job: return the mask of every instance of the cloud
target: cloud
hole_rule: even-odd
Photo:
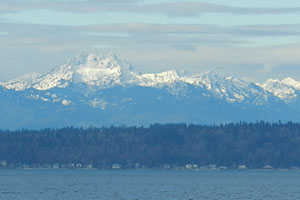
[[[0,3],[0,13],[34,10],[39,9],[48,9],[60,11],[78,12],[82,13],[99,12],[124,12],[137,13],[160,14],[173,17],[185,17],[195,16],[206,13],[226,13],[240,15],[254,15],[277,14],[284,14],[289,13],[300,14],[300,7],[285,7],[287,8],[269,7],[262,8],[256,7],[244,7],[230,6],[205,2],[191,2],[183,1],[168,3],[153,3],[145,1],[131,0],[124,0],[120,1],[114,0],[103,0],[99,1],[93,0],[80,1],[68,0],[64,1],[44,0],[22,0],[24,1],[16,0],[15,1],[9,0],[2,0]]]
[[[238,7],[215,4],[204,2],[175,2],[173,3],[167,3],[155,4],[144,6],[138,6],[138,11],[141,11],[151,13],[157,13],[164,14],[170,16],[195,16],[200,14],[209,13],[225,13],[241,15],[255,15],[274,14],[297,13],[300,11],[300,7],[279,8],[275,8],[269,7],[270,8],[247,7]]]
[[[263,25],[250,25],[234,26],[225,29],[225,32],[227,30],[228,33],[232,33],[236,35],[252,36],[256,36],[260,37],[265,36],[298,36],[300,33],[300,24],[289,24],[283,25],[285,24],[275,25],[271,25],[265,24]]]
[[[274,63],[268,63],[264,65],[259,71],[261,73],[266,74],[278,69],[280,69],[280,66],[278,64]]]
[[[84,29],[95,31],[103,32],[103,31],[107,32],[111,31],[122,32],[129,32],[135,34],[153,35],[160,34],[171,35],[176,36],[186,36],[205,35],[212,34],[220,36],[224,35],[233,36],[243,36],[241,37],[250,36],[258,37],[267,36],[296,36],[300,35],[300,24],[282,25],[258,25],[224,26],[211,25],[195,24],[190,25],[184,24],[144,24],[108,24],[104,25],[84,26]]]
[[[250,47],[268,47],[259,45],[259,40],[263,40],[266,37],[272,37],[280,39],[282,37],[293,36],[298,37],[300,34],[300,25],[289,25],[235,26],[228,26],[196,25],[166,24],[110,24],[87,26],[68,26],[25,24],[16,24],[0,23],[0,33],[5,33],[0,36],[0,45],[3,49],[7,46],[42,46],[46,48],[53,46],[57,46],[63,49],[70,47],[78,49],[84,46],[108,46],[117,48],[125,46],[142,46],[142,45],[159,47],[163,46],[184,51],[196,51],[198,46],[209,46],[215,48],[225,48],[229,49],[241,47],[245,48]],[[279,45],[274,45],[274,52],[279,57],[288,56],[296,56],[294,52],[289,52],[287,56],[281,49],[275,47]],[[252,45],[256,42],[251,38],[256,38],[258,45]],[[262,53],[265,55],[270,52],[267,51]],[[287,45],[288,43],[282,45]]]
[[[24,73],[28,73],[33,71],[44,72],[57,65],[63,63],[65,59],[74,55],[79,51],[92,52],[98,54],[108,51],[113,51],[142,71],[157,72],[169,69],[174,67],[180,69],[185,68],[192,71],[205,71],[211,69],[215,71],[227,71],[250,77],[250,71],[256,72],[261,69],[260,74],[267,73],[274,73],[288,65],[298,65],[300,61],[300,44],[289,44],[266,46],[247,46],[249,36],[254,36],[258,38],[262,36],[279,37],[283,35],[296,35],[300,25],[256,26],[231,26],[189,25],[169,24],[165,25],[151,24],[111,24],[88,26],[67,26],[0,23],[0,32],[5,32],[0,37],[0,80],[11,78]],[[265,63],[276,63],[280,69],[273,65]],[[272,32],[281,32],[279,36]]]
[[[32,10],[45,9],[56,10],[60,11],[81,12],[85,13],[90,12],[113,11],[119,12],[120,11],[125,11],[129,7],[136,4],[136,0],[124,0],[120,1],[114,0],[103,0],[99,1],[93,0],[81,0],[83,1],[69,0],[62,1],[56,0],[2,0],[0,3],[0,13],[15,12]]]
[[[45,25],[21,24],[16,24],[0,23],[0,32],[5,33],[0,38],[0,47],[5,48],[8,46],[17,46],[20,48],[28,46],[39,46],[39,48],[61,47],[61,49],[69,49],[74,48],[79,49],[85,47],[94,46],[122,48],[128,46],[138,46],[142,48],[142,46],[159,48],[162,47],[185,51],[195,52],[200,46],[204,46],[219,49],[223,48],[231,50],[236,48],[247,49],[249,42],[248,37],[255,37],[259,39],[266,36],[271,37],[300,36],[300,25],[255,26],[229,26],[225,27],[221,26],[202,25],[158,24],[111,24],[87,26],[67,26]],[[277,48],[275,44],[272,51],[278,58],[287,57],[296,57],[297,48],[294,52],[285,53],[283,49],[288,46]],[[268,55],[270,52],[261,46],[257,45],[258,49],[264,49],[263,55]],[[292,49],[294,47],[290,46],[288,48]]]
[[[242,42],[247,43],[247,37],[255,37],[259,38],[272,37],[300,36],[300,24],[286,25],[269,25],[237,26],[200,25],[172,24],[146,24],[142,23],[138,24],[109,24],[85,26],[66,26],[52,25],[30,24],[20,24],[0,23],[0,32],[7,33],[13,36],[37,36],[35,35],[43,36],[43,35],[51,37],[62,37],[72,35],[79,37],[102,38],[128,38],[132,37],[137,40],[140,38],[148,38],[163,37],[166,41],[170,40],[182,39],[186,41],[190,39],[193,43],[196,42],[217,43],[238,44]]]
[[[196,49],[194,45],[190,44],[180,43],[182,44],[178,44],[170,45],[173,47],[180,50],[185,51],[196,52]]]

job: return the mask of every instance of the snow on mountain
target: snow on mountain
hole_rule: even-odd
[[[224,77],[220,74],[212,72],[205,72],[205,73],[183,78],[184,81],[190,84],[199,86],[200,87],[205,88],[210,91],[218,98],[224,99],[230,102],[241,102],[245,101],[248,103],[252,102],[258,105],[265,103],[267,100],[268,96],[267,92],[262,89],[256,85],[252,83],[248,82],[232,77]]]
[[[71,66],[65,64],[60,67],[54,69],[48,73],[45,74],[41,76],[36,80],[34,85],[32,85],[32,88],[34,88],[38,90],[47,90],[56,87],[64,88],[65,87],[69,84],[66,82],[72,80],[72,76],[73,74]]]
[[[45,91],[54,88],[66,88],[71,82],[75,83],[83,83],[89,86],[92,86],[97,89],[104,89],[116,86],[130,87],[131,86],[154,87],[166,87],[167,91],[172,94],[178,96],[187,94],[187,88],[189,84],[207,91],[204,95],[226,100],[228,102],[234,102],[253,103],[256,105],[262,105],[268,102],[271,94],[288,103],[291,100],[297,98],[297,91],[300,90],[300,83],[291,78],[287,78],[281,81],[271,79],[262,84],[256,84],[231,77],[225,77],[219,74],[212,72],[207,72],[190,76],[178,74],[176,70],[172,70],[160,73],[155,73],[143,74],[135,71],[131,65],[111,53],[99,56],[92,54],[85,54],[81,53],[69,60],[62,65],[45,74],[38,74],[34,73],[25,75],[13,80],[1,84],[4,88],[20,91],[32,88],[41,91]]]
[[[80,57],[80,59],[84,58],[84,62],[74,67],[75,68],[74,79],[75,82],[81,82],[85,83],[89,85],[93,85],[102,88],[110,87],[118,85],[122,85],[123,82],[127,82],[128,78],[130,80],[136,76],[136,75],[131,66],[127,63],[123,61],[118,59],[114,54],[108,54],[104,56],[97,56],[90,54],[84,57]]]
[[[271,93],[282,100],[286,102],[289,102],[297,98],[298,97],[297,93],[300,92],[297,90],[300,90],[300,83],[291,78],[286,78],[281,81],[276,79],[268,79],[265,83],[261,84],[259,84],[262,88]]]
[[[180,80],[178,75],[176,71],[174,70],[164,72],[155,74],[154,73],[146,74],[136,75],[136,80],[135,80],[132,82],[140,86],[153,87],[160,87],[163,85],[167,84],[171,84],[175,82]]]
[[[283,79],[281,82],[287,85],[291,86],[297,90],[300,90],[300,82],[297,81],[290,77]]]
[[[8,89],[12,89],[18,91],[27,89],[31,87],[32,87],[32,85],[36,84],[38,80],[41,75],[37,73],[29,73],[12,80],[4,83],[0,83],[0,85]]]
[[[47,73],[42,75],[36,74],[32,74],[26,75],[5,83],[0,84],[8,89],[20,90],[24,90],[30,88],[34,88],[38,90],[47,90],[56,87],[64,88],[64,87],[68,86],[68,82],[72,81],[78,83],[82,82],[92,86],[96,86],[100,88],[104,88],[122,84],[122,82],[126,82],[128,79],[132,79],[137,75],[132,70],[131,66],[127,63],[118,59],[114,54],[107,54],[103,56],[97,56],[93,54],[89,54],[87,55],[80,53],[75,58],[71,59],[62,65],[54,69]]]
[[[209,72],[191,75],[171,70],[159,73],[151,73],[145,74],[135,71],[130,64],[117,58],[113,53],[100,56],[92,54],[78,54],[77,56],[69,60],[45,74],[28,74],[4,83],[0,83],[0,111],[0,128],[20,128],[27,127],[32,128],[54,126],[52,127],[75,125],[99,125],[124,124],[141,125],[153,123],[217,123],[245,121],[268,120],[273,121],[280,120],[295,120],[300,121],[300,109],[299,105],[300,83],[291,78],[287,78],[280,81],[271,79],[262,84],[257,84],[232,77],[225,77],[219,73]]]

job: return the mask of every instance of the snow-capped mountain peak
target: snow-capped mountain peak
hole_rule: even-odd
[[[75,125],[86,125],[103,123],[110,124],[127,123],[138,124],[164,122],[215,123],[217,119],[219,122],[268,119],[275,120],[282,119],[289,120],[296,117],[299,121],[300,82],[290,78],[281,80],[271,79],[262,84],[257,84],[232,77],[227,77],[210,71],[198,74],[191,74],[174,70],[157,73],[151,73],[145,74],[135,71],[130,64],[120,59],[112,53],[99,56],[94,54],[85,54],[81,53],[45,74],[38,74],[34,73],[25,75],[5,83],[0,83],[0,100],[2,106],[0,110],[0,124],[8,124],[9,127],[30,127],[43,127],[51,125],[56,126]]]
[[[298,90],[300,90],[300,82],[297,81],[290,77],[283,79],[281,82],[285,84],[293,87]]]
[[[257,84],[260,86],[265,90],[273,94],[277,97],[281,99],[286,102],[288,102],[296,98],[297,98],[296,90],[298,86],[297,83],[300,84],[291,78],[287,78],[281,81],[277,79],[268,79],[265,83],[261,84]]]
[[[0,83],[0,85],[8,89],[12,89],[18,91],[33,88],[39,90],[47,90],[53,88],[64,88],[73,83],[75,84],[82,83],[97,89],[104,89],[116,86],[128,87],[132,86],[151,87],[157,88],[160,87],[172,88],[169,93],[179,95],[188,93],[188,84],[207,91],[207,95],[226,100],[228,102],[250,102],[261,105],[268,101],[271,94],[286,102],[290,101],[297,98],[300,88],[300,83],[291,78],[286,78],[281,81],[274,79],[270,79],[262,84],[256,84],[232,77],[225,77],[221,74],[209,71],[194,75],[188,75],[185,73],[179,73],[175,70],[171,70],[159,73],[153,73],[143,74],[137,71],[128,63],[120,59],[113,53],[109,53],[102,55],[79,53],[75,57],[70,59],[63,64],[44,74],[38,74],[34,73],[23,76],[5,83]]]
[[[38,90],[47,90],[56,87],[67,87],[71,81],[78,83],[84,83],[88,85],[95,86],[102,88],[111,87],[116,85],[120,85],[125,82],[129,79],[135,78],[136,74],[130,64],[117,58],[113,53],[109,53],[102,56],[98,56],[93,54],[89,54],[79,53],[73,58],[69,60],[62,65],[56,68],[45,74],[41,75],[29,75],[23,76],[8,82],[0,84],[9,89],[20,90],[24,90],[30,88],[34,88]]]
[[[0,83],[0,85],[1,85],[8,89],[12,89],[18,91],[27,89],[31,87],[32,87],[33,84],[36,84],[37,81],[41,75],[41,74],[33,72],[33,73],[26,74],[19,77],[10,81],[4,83]]]
[[[125,84],[129,80],[134,79],[137,73],[130,64],[120,59],[113,53],[109,53],[102,56],[97,56],[93,54],[84,55],[82,54],[78,55],[75,62],[71,63],[73,70],[73,77],[75,82],[81,82],[101,88],[112,87],[112,86]]]
[[[199,86],[200,87],[205,88],[211,92],[215,97],[219,98],[224,99],[229,102],[250,102],[259,105],[264,104],[267,100],[268,95],[265,93],[268,93],[255,84],[250,82],[244,81],[240,79],[232,77],[225,77],[218,73],[207,71],[207,72],[189,77],[184,77],[185,81],[190,84]]]

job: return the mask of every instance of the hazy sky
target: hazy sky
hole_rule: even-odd
[[[0,81],[5,81],[23,74],[35,71],[43,73],[61,64],[67,59],[74,56],[79,52],[100,54],[106,52],[114,52],[122,59],[129,61],[137,69],[143,72],[158,72],[174,68],[180,70],[186,69],[192,72],[201,72],[209,70],[222,73],[227,76],[234,76],[248,80],[261,82],[271,77],[280,78],[290,76],[300,81],[300,0],[217,0],[203,1],[191,0],[187,1],[165,0],[34,0],[0,0]]]

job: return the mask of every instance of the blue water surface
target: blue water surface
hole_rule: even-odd
[[[266,171],[260,170],[246,170],[242,171],[236,170],[212,171],[206,170],[195,171],[181,170],[74,170],[9,170],[0,170],[0,200],[51,200],[55,199],[70,200],[87,200],[91,199],[116,200],[154,200],[158,199],[167,200],[192,200],[205,199],[214,200],[223,199],[230,200],[234,199],[265,200],[300,200],[300,172],[294,171],[290,171],[270,170]]]

